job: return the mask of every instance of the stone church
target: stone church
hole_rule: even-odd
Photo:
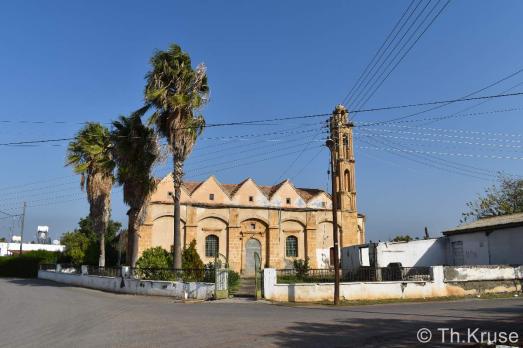
[[[181,199],[181,227],[184,246],[196,239],[197,250],[204,263],[214,260],[218,253],[224,255],[228,260],[230,268],[245,275],[252,275],[254,271],[254,252],[261,256],[262,267],[291,268],[293,260],[309,258],[311,268],[328,268],[332,266],[331,258],[333,245],[331,196],[322,190],[311,188],[297,188],[287,179],[273,186],[261,186],[250,178],[236,184],[223,184],[216,177],[212,176],[201,182],[184,181]],[[364,243],[365,237],[365,217],[357,212],[354,176],[354,158],[352,146],[352,127],[347,121],[347,113],[344,108],[338,106],[330,120],[331,133],[335,144],[335,159],[338,206],[338,228],[340,247]],[[151,199],[144,222],[139,230],[139,255],[147,248],[158,246],[170,251],[173,245],[174,209],[172,195],[172,176],[168,175],[160,181]]]

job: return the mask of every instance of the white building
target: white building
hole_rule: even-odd
[[[442,265],[446,263],[446,240],[443,238],[432,238],[424,240],[415,240],[408,242],[386,242],[370,243],[342,248],[341,257],[343,269],[357,269],[363,266],[382,267],[386,267],[392,264],[401,264],[402,267],[424,267],[436,265]]]
[[[374,267],[386,267],[392,264],[400,264],[404,267],[420,267],[442,265],[523,265],[523,213],[504,216],[485,218],[469,223],[460,225],[455,228],[443,232],[443,237],[424,240],[415,240],[408,242],[388,242],[370,243],[342,248],[341,253],[342,268],[352,270],[367,266]]]
[[[38,244],[22,243],[22,253],[38,250],[43,250],[55,252],[60,252],[64,251],[65,247],[64,245],[48,244]],[[20,253],[20,243],[13,242],[9,243],[8,242],[4,243],[0,243],[0,256],[6,256]]]
[[[449,264],[456,265],[468,265],[523,264],[523,213],[480,219],[471,223],[461,225],[453,229],[442,232],[448,241],[447,259]]]

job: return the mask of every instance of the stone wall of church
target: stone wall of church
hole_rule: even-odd
[[[312,268],[330,268],[330,250],[333,244],[332,233],[332,213],[326,210],[273,209],[261,208],[196,206],[182,203],[181,210],[181,224],[183,244],[187,245],[195,238],[198,252],[204,263],[212,262],[215,258],[206,256],[205,247],[205,239],[212,234],[219,239],[219,252],[228,258],[230,267],[236,271],[245,273],[251,265],[249,250],[254,245],[258,244],[262,266],[276,268],[292,268],[293,259],[304,259],[308,256]],[[151,247],[159,246],[170,251],[175,241],[173,237],[174,221],[172,204],[156,202],[150,205],[146,220],[139,230],[139,254]],[[340,213],[338,217],[340,247],[363,243],[361,239],[363,226],[358,226],[358,216],[354,213]],[[297,237],[297,257],[286,257],[286,239],[291,236]],[[249,241],[253,239],[258,242]]]

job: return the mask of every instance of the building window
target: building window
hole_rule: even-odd
[[[345,188],[344,186],[345,191],[351,192],[352,191],[351,184],[350,172],[347,168],[344,173],[344,180]]]
[[[298,255],[298,242],[297,237],[293,236],[289,236],[286,240],[286,256],[289,257],[297,257]]]
[[[251,223],[251,225],[250,225],[252,230],[255,230],[256,228],[256,224],[255,223]]]
[[[286,198],[286,204],[291,204],[291,198]]]
[[[322,201],[324,202],[321,202],[321,206],[322,208],[326,208],[326,202]]]
[[[219,244],[219,238],[215,235],[210,235],[206,237],[205,242],[205,256],[208,257],[216,257],[218,256]]]
[[[249,196],[249,202],[253,202],[253,196]]]
[[[214,200],[214,194],[209,194],[209,200]]]

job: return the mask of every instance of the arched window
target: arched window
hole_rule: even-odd
[[[351,183],[350,172],[347,168],[344,173],[344,187],[345,191],[351,192]]]
[[[289,257],[297,257],[298,255],[298,241],[297,237],[293,236],[290,236],[286,238],[286,256]]]
[[[210,235],[206,237],[205,242],[205,256],[208,257],[214,257],[218,256],[219,246],[219,238],[215,235]]]
[[[349,141],[348,136],[349,135],[345,134],[343,136],[343,147],[344,157],[345,159],[349,159]]]

